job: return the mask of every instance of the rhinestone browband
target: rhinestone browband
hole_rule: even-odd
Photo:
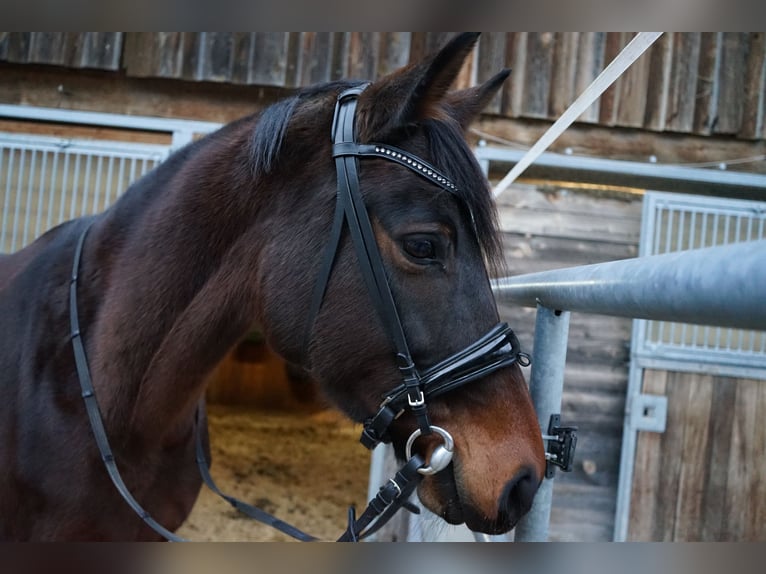
[[[426,179],[448,191],[454,193],[458,190],[457,186],[447,177],[433,166],[401,149],[395,147],[377,143],[369,144],[344,143],[335,144],[333,153],[333,157],[353,155],[354,156],[381,157],[393,161],[410,169]]]

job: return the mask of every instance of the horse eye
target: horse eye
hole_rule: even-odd
[[[434,243],[430,240],[422,238],[411,238],[404,240],[403,244],[404,250],[411,256],[418,259],[434,259],[436,256],[436,249]]]

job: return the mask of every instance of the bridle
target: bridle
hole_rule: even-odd
[[[338,180],[335,212],[331,233],[312,296],[305,341],[307,350],[315,320],[322,306],[346,222],[366,287],[395,351],[395,359],[403,381],[385,395],[377,412],[365,421],[360,442],[370,450],[382,442],[390,442],[388,428],[405,410],[414,414],[418,427],[410,436],[405,447],[407,461],[380,490],[357,520],[354,509],[349,509],[348,527],[338,541],[357,541],[372,534],[386,522],[402,507],[415,511],[408,499],[424,475],[434,474],[446,468],[451,461],[455,443],[448,431],[430,423],[427,406],[429,400],[516,363],[529,365],[529,356],[521,351],[517,337],[506,323],[501,323],[466,348],[425,369],[419,369],[413,361],[366,208],[359,188],[358,159],[372,157],[387,159],[407,168],[454,195],[458,188],[449,178],[427,162],[405,151],[386,144],[362,144],[356,141],[354,128],[357,99],[368,84],[346,89],[338,96],[332,125],[333,151]],[[146,524],[168,541],[184,541],[154,520],[133,497],[120,474],[106,434],[91,379],[79,325],[77,305],[77,283],[81,256],[90,223],[81,234],[76,248],[70,285],[70,313],[71,335],[77,371],[88,416],[102,460],[118,492]],[[209,471],[202,440],[204,401],[200,401],[196,417],[196,459],[203,479],[209,488],[243,513],[300,540],[309,541],[315,538],[259,509],[225,494],[216,486]],[[428,464],[417,454],[412,453],[412,445],[419,436],[437,434],[443,443],[432,452]]]
[[[378,315],[395,350],[395,357],[402,379],[401,383],[385,395],[377,413],[365,422],[361,442],[370,449],[387,439],[387,428],[403,411],[408,410],[416,417],[420,435],[430,434],[433,429],[428,416],[427,404],[429,400],[514,363],[528,364],[529,356],[520,352],[519,342],[507,324],[500,323],[471,345],[424,370],[419,369],[413,361],[365,204],[360,191],[358,169],[358,158],[377,157],[396,162],[457,197],[457,186],[449,178],[427,162],[399,148],[379,143],[361,144],[357,142],[354,128],[357,99],[367,86],[363,85],[345,90],[338,96],[332,128],[333,148],[338,183],[335,215],[330,240],[327,246],[311,301],[305,348],[308,347],[311,330],[322,304],[340,242],[344,220],[348,227],[363,279]],[[420,469],[420,474],[432,474],[442,469],[431,466]]]

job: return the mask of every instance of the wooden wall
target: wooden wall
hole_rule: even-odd
[[[573,313],[571,317],[562,411],[563,424],[579,427],[575,466],[572,473],[557,472],[554,487],[550,540],[605,541],[612,540],[628,369],[631,319]],[[641,209],[641,195],[613,196],[551,187],[516,184],[499,198],[500,218],[508,265],[507,274],[513,275],[631,257],[637,254]],[[532,349],[535,310],[501,305],[501,316],[513,327],[525,349]]]
[[[346,77],[372,79],[418,59],[442,45],[452,34],[412,32],[283,33],[265,32],[237,33],[209,32],[169,33],[24,33],[0,32],[0,61],[21,64],[41,64],[105,70],[136,78],[157,78],[290,88]],[[766,33],[667,33],[638,60],[595,105],[582,116],[583,123],[702,135],[731,135],[748,139],[763,139],[766,134],[764,92],[766,88]],[[495,32],[482,35],[475,60],[467,65],[458,84],[465,85],[488,78],[503,67],[512,67],[514,74],[488,111],[503,117],[554,120],[631,38],[631,33]]]

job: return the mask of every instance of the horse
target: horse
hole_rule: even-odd
[[[19,251],[0,257],[0,462],[0,540],[160,540],[164,538],[127,504],[105,470],[104,459],[119,462],[124,485],[138,504],[171,533],[189,516],[202,484],[195,457],[197,433],[209,455],[206,420],[199,410],[209,373],[257,322],[274,352],[308,372],[330,402],[363,427],[368,446],[391,441],[400,460],[418,460],[417,492],[422,504],[449,523],[492,534],[508,532],[529,509],[546,467],[540,428],[520,366],[521,355],[510,327],[501,325],[489,280],[490,270],[503,264],[497,219],[488,183],[464,139],[467,127],[498,91],[510,72],[505,69],[481,85],[454,91],[450,89],[479,35],[461,33],[434,54],[370,83],[344,80],[302,89],[260,112],[235,121],[181,149],[136,182],[104,213],[64,222]],[[96,411],[112,450],[105,456],[88,419]],[[92,383],[92,392],[83,389],[83,377]]]

